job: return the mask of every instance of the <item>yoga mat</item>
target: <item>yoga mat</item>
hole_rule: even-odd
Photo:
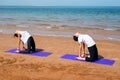
[[[91,63],[94,63],[101,64],[108,65],[112,66],[113,65],[115,61],[113,60],[101,58],[99,58],[99,59]],[[71,54],[70,54],[66,54],[64,55],[60,58],[72,60],[79,61],[87,62],[88,61],[78,60],[75,58],[79,56]]]
[[[50,55],[51,54],[53,54],[51,52],[47,52],[39,51],[33,51],[35,52],[31,51],[29,52],[31,53],[27,55],[31,55],[36,56],[46,57]],[[16,54],[14,53],[18,54],[28,54],[24,51],[20,51],[19,53],[16,52],[17,49],[11,49],[6,52],[12,53]]]

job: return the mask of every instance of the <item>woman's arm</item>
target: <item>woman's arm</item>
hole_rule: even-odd
[[[85,57],[81,57],[83,46],[84,45],[81,41],[79,44],[79,57],[75,57],[79,60],[85,60]]]
[[[85,54],[85,44],[83,42],[82,46],[83,44],[82,50],[82,54]]]
[[[79,44],[79,58],[81,56],[83,44],[81,41]]]
[[[85,57],[85,45],[82,41],[80,44],[79,42],[79,56],[84,57]]]
[[[15,52],[19,52],[20,50],[21,39],[20,38],[20,34],[18,34],[18,40],[17,47],[17,51]]]

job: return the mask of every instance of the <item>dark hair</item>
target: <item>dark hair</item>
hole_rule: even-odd
[[[14,37],[18,37],[18,34],[16,33],[15,32]]]
[[[73,40],[76,41],[78,41],[78,37],[74,36],[73,35]]]

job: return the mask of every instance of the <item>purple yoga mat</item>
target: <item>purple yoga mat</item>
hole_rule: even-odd
[[[101,58],[99,58],[99,59],[91,63],[94,63],[101,64],[108,65],[112,66],[113,65],[115,61],[113,60]],[[88,61],[78,60],[75,58],[79,56],[71,54],[70,54],[66,54],[61,57],[62,58],[72,60],[81,61],[86,62]]]
[[[35,52],[31,51],[30,50],[30,54],[27,55],[31,55],[36,56],[46,57],[50,55],[51,54],[53,53],[49,52],[39,51],[33,51]],[[13,53],[15,53],[13,54],[17,53],[16,50],[17,49],[11,49],[6,52]],[[24,54],[26,53],[27,54],[25,51],[21,51],[17,54]]]

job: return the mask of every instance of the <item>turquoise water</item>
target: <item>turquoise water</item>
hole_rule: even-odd
[[[71,27],[83,27],[96,28],[100,28],[110,30],[115,30],[120,29],[120,7],[87,7],[71,6],[67,7],[63,6],[20,6],[0,6],[0,24],[4,24],[25,25],[38,25],[42,24],[59,25],[67,25]]]

